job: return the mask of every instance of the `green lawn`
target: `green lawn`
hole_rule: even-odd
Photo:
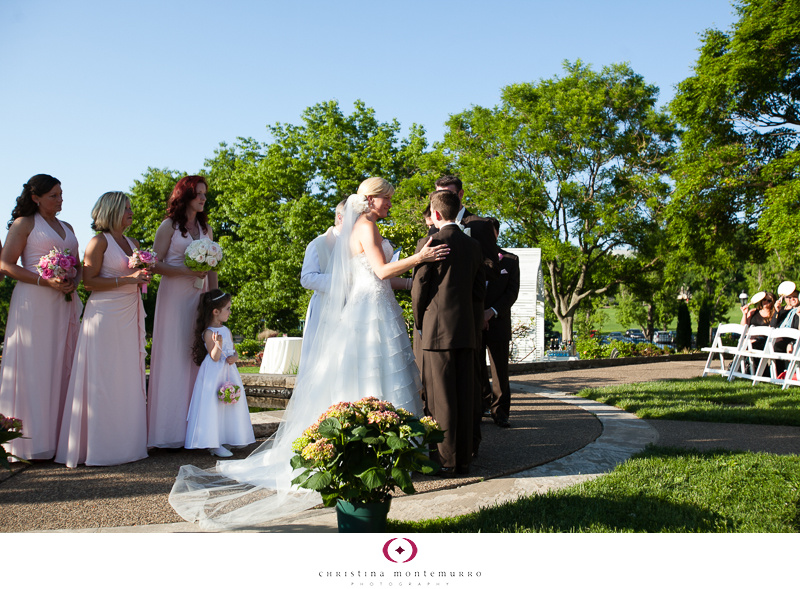
[[[714,452],[704,453],[656,447],[634,456],[609,474],[580,485],[541,495],[535,495],[459,517],[412,522],[389,521],[388,533],[452,532],[465,533],[638,532],[702,532],[795,533],[800,531],[800,457],[741,452]]]
[[[662,419],[713,422],[800,426],[800,387],[790,388],[784,391],[775,385],[759,383],[754,387],[750,381],[736,380],[730,383],[720,376],[711,376],[686,380],[658,381],[610,387],[584,389],[578,392],[579,396],[618,407],[645,419]]]
[[[796,533],[800,531],[800,457],[733,451],[697,451],[651,446],[605,475],[577,486],[529,497],[455,518],[444,518],[415,522],[390,521],[388,532],[482,532],[486,533],[551,532],[761,532]],[[646,418],[800,426],[800,389],[782,391],[774,385],[753,385],[743,381],[728,382],[719,376],[702,379],[665,381],[583,390],[578,395],[622,408]]]
[[[606,319],[599,329],[602,334],[617,331],[623,333],[628,329],[641,327],[638,325],[620,323],[617,319],[617,307],[611,306],[603,309]],[[733,306],[729,309],[728,316],[729,322],[739,323],[741,316],[741,312],[738,304]],[[669,324],[657,326],[657,329],[662,329],[675,330],[677,327],[677,318],[674,318]],[[561,332],[561,327],[560,322],[555,321],[553,327],[554,331]],[[696,318],[692,318],[692,329],[696,330]]]

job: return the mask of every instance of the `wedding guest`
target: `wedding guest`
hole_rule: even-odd
[[[491,368],[491,385],[485,361],[481,362],[482,372],[483,406],[488,409],[496,425],[502,428],[510,428],[509,417],[510,412],[509,351],[511,336],[511,308],[518,297],[520,285],[520,270],[518,256],[500,249],[498,256],[500,274],[498,278],[488,283],[484,304],[484,319],[481,357],[485,359],[487,350]],[[499,235],[500,225],[498,219],[488,218],[493,227],[496,240]]]
[[[775,305],[776,312],[773,316],[770,325],[773,327],[787,327],[796,329],[800,328],[800,303],[798,291],[795,287],[789,294],[780,296]],[[784,338],[777,338],[774,343],[774,351],[782,353],[791,353],[794,351],[791,344],[791,340]],[[782,360],[776,360],[776,369],[779,374],[787,369],[787,363]],[[787,306],[784,310],[782,307],[785,300]]]
[[[334,225],[310,242],[306,248],[301,273],[301,285],[305,288],[313,291],[308,307],[304,326],[300,362],[309,348],[315,335],[319,320],[319,313],[323,305],[322,300],[330,287],[331,275],[328,267],[332,251],[340,232],[346,199],[344,199],[336,206]]]
[[[741,320],[741,325],[756,326],[770,326],[772,320],[776,313],[775,306],[775,297],[773,293],[769,292],[765,292],[763,298],[756,303],[756,308],[752,309],[747,306],[742,307],[743,316]],[[766,343],[766,336],[759,336],[751,338],[751,343],[754,349],[763,350]]]
[[[208,185],[203,176],[186,176],[177,183],[167,203],[167,215],[156,232],[154,249],[159,261],[153,270],[163,276],[158,289],[155,312],[147,411],[148,435],[147,447],[182,448],[185,441],[187,416],[192,390],[199,369],[192,359],[191,349],[193,338],[195,314],[202,293],[217,287],[217,276],[215,272],[193,271],[185,265],[185,250],[193,241],[203,238],[213,239],[213,232],[209,225],[205,208]],[[199,289],[196,282],[198,278],[204,279]]]
[[[84,258],[83,282],[91,292],[85,307],[67,394],[66,402],[55,461],[73,469],[79,464],[90,466],[106,466],[126,463],[147,458],[146,398],[145,393],[145,314],[140,294],[140,286],[148,284],[151,276],[147,269],[132,269],[128,267],[129,258],[138,247],[138,242],[123,235],[134,219],[129,197],[123,192],[108,192],[103,194],[92,209],[92,229],[98,233],[87,246]]]
[[[475,349],[481,345],[475,323],[482,315],[485,292],[485,281],[481,248],[477,241],[465,235],[455,221],[460,204],[456,195],[446,189],[430,194],[432,218],[437,230],[430,245],[446,244],[451,251],[444,260],[420,265],[414,274],[412,292],[412,306],[416,331],[421,333],[423,355],[425,411],[437,421],[445,432],[445,438],[431,457],[441,463],[443,475],[467,474],[474,452],[473,439],[475,396]]]
[[[43,278],[36,272],[40,258],[56,248],[77,257],[79,247],[72,226],[55,218],[62,208],[63,196],[60,181],[46,174],[38,174],[27,180],[12,212],[6,243],[0,255],[0,267],[4,273],[17,281],[9,306],[0,378],[0,413],[22,419],[24,436],[5,444],[6,450],[23,459],[34,460],[52,459],[55,454],[75,346],[78,336],[81,307],[80,299],[74,291],[80,280],[80,264],[73,279]]]

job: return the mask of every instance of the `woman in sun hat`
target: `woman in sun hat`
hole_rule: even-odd
[[[741,308],[743,315],[741,325],[769,327],[776,314],[775,309],[775,295],[770,292],[766,292],[762,291],[754,294],[749,303]],[[759,336],[751,338],[753,349],[763,350],[766,343],[766,336]],[[755,308],[749,308],[755,303]]]
[[[797,329],[800,325],[800,301],[798,297],[799,294],[795,283],[791,281],[783,281],[778,288],[778,293],[780,297],[777,301],[775,306],[777,311],[770,324],[773,328],[788,327]],[[792,353],[791,340],[784,338],[775,339],[774,347],[774,351],[782,353],[786,352]],[[786,368],[786,362],[777,359],[776,366],[778,373],[783,372]],[[782,309],[784,301],[786,302],[786,308]]]

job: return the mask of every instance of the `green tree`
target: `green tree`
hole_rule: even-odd
[[[413,126],[405,138],[400,138],[400,124],[395,120],[387,123],[378,121],[373,110],[358,101],[349,115],[344,114],[335,100],[318,104],[305,110],[300,125],[276,124],[268,127],[273,141],[265,143],[242,137],[232,146],[222,145],[206,163],[211,190],[215,192],[217,207],[213,216],[215,231],[228,259],[220,271],[220,284],[235,294],[230,324],[235,333],[253,335],[266,327],[283,332],[297,333],[311,293],[301,287],[299,280],[305,248],[312,239],[332,224],[334,208],[339,201],[356,191],[361,181],[371,176],[381,176],[396,185],[418,172],[416,161],[427,147],[422,127]],[[406,256],[422,234],[390,219],[383,226],[383,234],[403,246]],[[399,191],[392,203],[402,206],[403,194]]]
[[[681,350],[690,349],[691,347],[692,336],[691,325],[691,316],[686,302],[682,300],[678,303],[677,316],[677,323],[675,343],[676,349]]]
[[[693,274],[693,308],[710,307],[712,321],[723,317],[734,298],[733,285],[741,280],[741,267],[748,261],[762,261],[767,247],[787,259],[797,258],[798,243],[794,229],[800,219],[800,154],[798,150],[800,111],[800,0],[746,0],[735,3],[739,19],[728,32],[711,29],[705,31],[693,75],[680,83],[670,108],[685,131],[674,169],[675,193],[668,211],[670,238],[676,253],[672,269],[674,275]]]
[[[667,114],[656,110],[657,88],[648,84],[627,65],[611,65],[597,73],[579,61],[565,64],[566,75],[532,84],[516,84],[503,88],[501,104],[491,109],[478,106],[450,118],[444,143],[469,190],[484,212],[496,215],[510,225],[517,245],[542,248],[547,300],[561,323],[566,339],[573,330],[573,317],[582,300],[608,293],[625,275],[636,271],[637,260],[614,254],[619,247],[635,247],[654,214],[661,207],[669,188],[662,175],[674,147],[674,128]]]

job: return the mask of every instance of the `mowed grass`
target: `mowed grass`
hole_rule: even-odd
[[[730,382],[718,376],[683,380],[657,381],[599,388],[584,389],[578,392],[580,396],[623,409],[644,419],[660,419],[710,422],[800,426],[800,387],[793,387],[782,391],[779,386],[761,383],[754,386],[750,381],[738,380]]]
[[[800,457],[758,453],[718,451],[703,453],[677,449],[652,447],[627,461],[609,474],[576,486],[540,495],[535,495],[459,517],[412,522],[389,521],[388,532],[529,533],[577,532],[708,532],[793,533],[800,527]]]
[[[569,488],[528,497],[459,517],[434,519],[418,522],[390,521],[389,532],[472,532],[495,533],[598,532],[764,532],[795,533],[800,531],[800,456],[720,450],[705,452],[654,446],[650,446],[605,475]],[[729,383],[720,376],[685,380],[672,380],[581,390],[579,395],[632,412],[642,418],[800,426],[800,389],[794,388],[784,391],[773,385],[756,385],[742,380]]]

